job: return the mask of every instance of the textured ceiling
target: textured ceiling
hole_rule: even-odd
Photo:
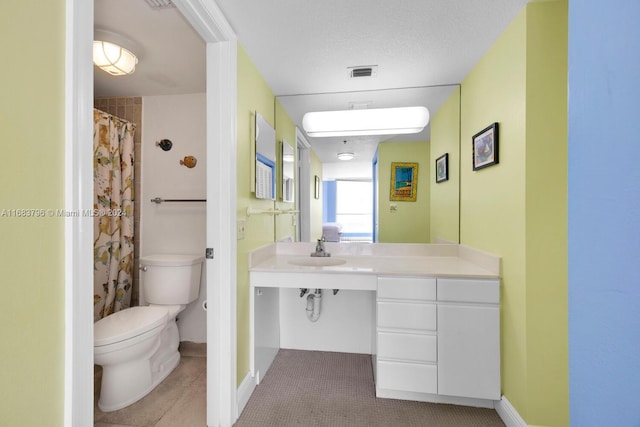
[[[525,5],[527,0],[285,0],[217,0],[218,5],[237,34],[240,42],[292,119],[301,128],[302,115],[308,111],[347,109],[350,102],[368,102],[371,108],[416,105],[424,105],[434,114],[451,92],[463,79]],[[96,70],[96,94],[145,95],[204,91],[204,44],[174,8],[152,12],[143,0],[95,0],[96,26],[118,31],[135,40],[143,49],[138,69],[130,81],[107,79]],[[344,138],[309,138],[313,148],[323,162],[335,162],[336,147],[342,148]],[[357,150],[357,160],[369,162],[381,137],[347,139]],[[348,78],[348,66],[378,65],[377,77],[353,80]],[[401,140],[429,140],[429,127],[421,135],[401,136]]]
[[[428,0],[263,0],[217,0],[220,7],[237,33],[240,41],[276,95],[359,90],[459,83],[522,8],[526,1],[502,0],[480,1],[476,0],[456,1]],[[379,73],[376,79],[356,81],[347,79],[347,66],[379,65]]]

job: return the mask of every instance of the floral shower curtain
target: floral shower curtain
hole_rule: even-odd
[[[134,139],[135,125],[99,110],[94,110],[94,287],[94,321],[100,319],[129,306],[131,297],[134,257],[133,177],[134,157]]]

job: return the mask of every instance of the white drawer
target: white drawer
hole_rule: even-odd
[[[500,303],[500,281],[497,279],[437,279],[437,289],[438,301],[466,302],[489,303]]]
[[[403,363],[377,360],[377,379],[376,386],[379,388],[412,392],[431,393],[433,394],[437,393],[437,366],[433,365],[413,363]]]
[[[377,299],[400,299],[434,301],[436,300],[436,278],[421,278],[399,277],[378,277]]]
[[[377,343],[378,347],[377,356],[380,359],[393,359],[406,361],[425,362],[430,362],[435,363],[437,360],[437,355],[436,336],[432,335],[423,335],[399,333],[379,332],[377,335]]]
[[[377,328],[403,329],[435,331],[437,319],[436,304],[426,303],[382,302],[377,302]]]

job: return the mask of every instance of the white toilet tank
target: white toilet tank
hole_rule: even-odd
[[[149,303],[170,305],[179,304],[188,304],[198,298],[202,268],[204,257],[198,255],[180,254],[152,254],[140,258],[140,269],[142,270],[144,299]]]

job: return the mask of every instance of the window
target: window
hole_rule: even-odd
[[[371,181],[362,181],[336,180],[336,222],[342,224],[342,236],[343,240],[371,240],[373,227],[373,190]]]

